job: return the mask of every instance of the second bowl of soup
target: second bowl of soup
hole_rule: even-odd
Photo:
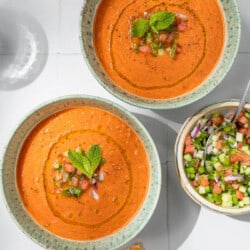
[[[132,104],[149,108],[174,108],[188,104],[204,96],[217,86],[230,68],[238,48],[240,36],[240,24],[238,10],[234,1],[205,0],[201,3],[197,1],[166,1],[139,0],[133,1],[119,1],[103,0],[101,1],[86,1],[81,16],[81,41],[84,56],[97,80],[110,92],[123,100]]]

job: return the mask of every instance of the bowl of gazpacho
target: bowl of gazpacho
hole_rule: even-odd
[[[54,249],[117,249],[130,240],[139,233],[149,220],[157,204],[161,185],[161,166],[156,148],[150,136],[142,124],[131,114],[117,105],[101,98],[86,96],[67,96],[50,102],[39,107],[25,118],[14,133],[7,146],[3,161],[1,183],[7,207],[20,228],[32,239],[45,248]]]
[[[195,202],[204,207],[223,214],[232,215],[240,215],[250,212],[250,105],[246,104],[236,120],[234,124],[230,122],[240,102],[231,100],[214,104],[207,107],[187,119],[180,130],[176,140],[175,149],[175,163],[180,182],[183,188],[186,192]]]
[[[144,1],[138,0],[123,0],[119,1],[105,0],[87,0],[84,4],[80,20],[80,40],[83,54],[91,71],[103,87],[117,97],[131,104],[147,108],[160,109],[170,109],[186,105],[201,98],[214,89],[222,80],[232,65],[238,49],[240,37],[240,17],[235,1],[209,0],[200,1],[192,0],[148,0]]]

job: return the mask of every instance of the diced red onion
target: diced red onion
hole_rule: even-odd
[[[69,175],[68,173],[63,173],[63,177],[62,182],[65,183],[67,182]]]
[[[185,22],[186,21],[188,20],[187,16],[181,13],[176,13],[176,16],[180,18],[181,20]]]
[[[191,133],[191,137],[194,138],[196,138],[201,129],[201,124],[198,120],[198,123],[193,129]]]
[[[196,172],[195,181],[198,181],[200,176],[198,172],[197,174]]]
[[[99,200],[99,196],[97,192],[92,188],[91,187],[90,193],[93,198],[97,201]]]
[[[95,178],[92,178],[91,180],[91,184],[93,184],[93,185],[97,182]]]
[[[227,181],[235,181],[243,178],[244,176],[240,174],[236,175],[231,175],[224,177],[224,180]]]
[[[99,173],[99,181],[103,181],[104,179],[104,173],[105,172],[101,171]]]
[[[211,124],[211,120],[207,120],[206,124],[205,125],[202,129],[204,131],[205,131],[209,128]]]

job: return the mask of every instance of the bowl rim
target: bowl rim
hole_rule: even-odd
[[[223,14],[225,25],[225,43],[219,59],[217,63],[210,73],[199,86],[189,92],[177,97],[164,99],[153,99],[141,97],[128,92],[117,85],[107,76],[112,84],[112,86],[108,86],[95,71],[92,62],[88,59],[87,46],[84,42],[84,28],[82,24],[84,16],[88,11],[87,6],[88,2],[92,2],[92,0],[87,0],[83,2],[79,20],[79,38],[81,53],[88,68],[94,77],[101,86],[111,94],[122,101],[134,106],[149,109],[153,109],[158,110],[179,108],[185,106],[201,99],[214,90],[223,80],[231,68],[235,60],[239,48],[241,36],[241,22],[239,9],[236,0],[231,0],[230,3],[233,9],[233,18],[229,17],[224,13],[229,9],[223,8],[223,4],[227,4],[222,0],[217,0]],[[232,25],[234,36],[230,36],[228,30],[228,21],[234,18],[234,25]],[[91,48],[96,59],[99,63],[99,67],[104,71],[94,50],[93,39],[91,40]],[[96,11],[99,3],[103,0],[95,0],[94,6]],[[230,39],[232,43],[231,45],[228,44]],[[217,74],[215,77],[213,73]]]
[[[174,150],[174,155],[175,167],[179,181],[182,187],[189,197],[196,203],[202,207],[215,212],[227,215],[234,216],[250,213],[250,205],[242,208],[228,208],[216,205],[213,203],[208,201],[203,197],[194,189],[189,180],[184,170],[183,161],[183,147],[184,141],[187,135],[190,131],[194,125],[202,116],[210,113],[218,109],[231,108],[235,110],[239,104],[239,100],[233,99],[229,99],[231,100],[226,100],[214,103],[215,104],[208,105],[196,112],[185,120],[178,133],[175,143]],[[250,111],[250,104],[245,102],[244,108]]]
[[[66,95],[42,103],[31,109],[17,125],[12,132],[8,142],[3,151],[3,159],[1,164],[0,179],[0,193],[2,194],[4,205],[11,216],[12,219],[21,231],[32,240],[39,245],[46,248],[59,249],[54,244],[53,240],[56,240],[56,244],[62,242],[63,246],[70,246],[66,249],[71,249],[71,247],[84,247],[84,249],[101,249],[117,249],[130,241],[144,228],[151,218],[158,203],[160,195],[162,178],[160,158],[154,142],[151,136],[143,124],[131,113],[119,105],[107,99],[95,96],[87,95]],[[51,105],[59,104],[68,101],[75,101],[74,100],[87,102],[81,105],[92,105],[88,103],[97,103],[96,106],[92,104],[94,107],[98,107],[111,113],[120,118],[132,128],[143,143],[149,159],[150,173],[149,187],[145,198],[139,210],[130,222],[112,234],[95,240],[81,241],[63,238],[48,231],[39,225],[29,214],[23,205],[19,195],[17,186],[15,184],[15,189],[14,191],[18,193],[20,206],[32,222],[39,228],[40,232],[44,233],[45,237],[52,238],[51,246],[41,240],[37,235],[33,235],[25,229],[23,227],[18,219],[18,215],[13,213],[13,208],[10,207],[10,200],[5,193],[4,180],[4,175],[5,163],[10,144],[15,137],[18,131],[25,123],[28,119],[33,117],[38,112]],[[16,157],[15,155],[16,160],[25,139],[36,125],[40,123],[43,120],[60,110],[64,110],[71,107],[76,106],[76,104],[72,104],[67,107],[61,108],[57,111],[54,111],[38,121],[34,122],[34,126],[30,127],[28,132],[25,137],[21,141]],[[129,233],[128,236],[124,236],[123,234]],[[112,245],[109,244],[112,240]],[[97,105],[103,105],[101,107]],[[16,169],[12,170],[15,172]],[[149,149],[146,148],[147,145]]]

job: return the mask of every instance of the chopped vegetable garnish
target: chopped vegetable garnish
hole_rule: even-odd
[[[83,192],[83,190],[81,188],[77,187],[66,187],[68,188],[64,188],[62,192],[63,195],[69,197],[67,196],[79,197]]]
[[[197,123],[185,140],[183,160],[184,160],[185,170],[186,174],[196,191],[201,195],[211,202],[224,207],[242,207],[250,205],[250,113],[246,111],[242,111],[236,121],[236,127],[230,123],[230,115],[226,115],[216,112],[208,117],[202,117]],[[204,160],[204,151],[208,140],[208,144],[206,158]],[[208,136],[215,130],[219,132],[210,137]]]
[[[143,17],[139,17],[133,21],[131,29],[132,47],[137,53],[140,52],[146,54],[150,53],[154,56],[161,56],[167,53],[174,59],[176,55],[182,52],[182,48],[177,42],[179,36],[179,32],[185,31],[188,27],[187,23],[188,19],[184,14],[179,13],[175,13],[163,11],[161,11],[154,13],[149,13],[145,12]]]
[[[86,153],[79,147],[74,150],[68,150],[68,152],[58,159],[58,161],[52,166],[55,171],[55,176],[53,181],[54,185],[58,192],[67,197],[80,197],[83,193],[87,189],[92,186],[90,194],[96,201],[98,196],[95,190],[98,186],[98,182],[104,181],[104,171],[99,169],[105,162],[101,155],[101,149],[99,145],[92,145]]]

